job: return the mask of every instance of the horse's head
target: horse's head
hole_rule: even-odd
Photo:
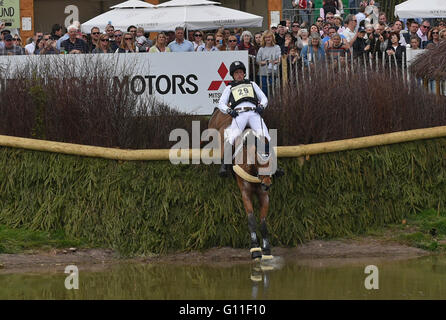
[[[271,161],[273,161],[272,156],[269,152],[265,154],[265,137],[256,135],[251,129],[247,134],[244,135],[244,146],[246,149],[246,160],[253,168],[252,172],[256,174],[257,178],[260,182],[263,191],[268,191],[272,185],[271,170]]]

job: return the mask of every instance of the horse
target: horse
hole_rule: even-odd
[[[243,159],[242,163],[233,164],[233,169],[236,174],[237,184],[241,193],[244,207],[248,220],[248,226],[251,240],[250,247],[251,258],[256,261],[272,258],[267,226],[266,219],[269,208],[269,196],[268,191],[272,184],[272,179],[270,174],[261,174],[262,170],[270,166],[271,156],[267,157],[260,153],[258,147],[264,143],[266,138],[256,135],[253,130],[249,129],[241,136],[236,139],[234,156],[236,160]],[[219,131],[220,147],[224,138],[224,130],[232,123],[232,116],[223,113],[216,107],[209,121],[208,127]],[[260,247],[257,235],[257,225],[252,202],[252,199],[255,194],[258,198],[260,206],[260,230],[262,238],[262,244]],[[221,156],[224,157],[224,151],[221,147]],[[253,140],[257,143],[246,143]]]

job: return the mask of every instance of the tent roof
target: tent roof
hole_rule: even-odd
[[[94,26],[104,30],[109,21],[117,29],[126,30],[130,24],[134,25],[138,27],[143,27],[145,31],[153,32],[164,31],[172,31],[179,26],[193,30],[203,30],[216,29],[220,27],[234,28],[235,27],[261,27],[263,22],[263,17],[237,10],[220,6],[212,5],[204,5],[200,6],[190,6],[176,7],[154,8],[125,9],[113,9],[90,20],[82,24],[82,31],[87,32]]]
[[[400,18],[441,18],[446,17],[446,0],[409,0],[395,6],[395,16],[398,16]]]
[[[109,8],[149,8],[153,8],[156,6],[144,1],[136,0],[129,0],[122,3],[115,5]]]
[[[185,6],[210,5],[220,4],[220,2],[216,2],[204,0],[172,0],[158,5],[156,6],[160,8],[163,7],[172,7]]]

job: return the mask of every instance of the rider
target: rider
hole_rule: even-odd
[[[267,140],[265,147],[265,153],[269,155],[269,142],[271,139],[267,128],[261,116],[268,102],[268,100],[266,96],[256,83],[245,79],[246,71],[245,65],[240,61],[234,61],[230,66],[230,74],[234,80],[224,90],[219,101],[218,107],[222,112],[231,115],[233,118],[231,124],[224,132],[225,147],[224,145],[225,159],[232,159],[232,146],[236,138],[241,135],[247,124],[260,136],[264,136]],[[220,175],[224,177],[227,173],[227,169],[230,164],[223,161],[220,171]]]

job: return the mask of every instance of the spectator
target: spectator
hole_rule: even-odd
[[[167,43],[170,43],[175,40],[175,32],[173,31],[168,31],[166,34],[167,39]]]
[[[216,45],[220,52],[221,51],[226,51],[226,41],[224,39],[224,35],[222,33],[218,32],[217,32],[216,36],[215,34]]]
[[[258,51],[261,46],[262,33],[260,32],[256,32],[254,36],[254,45],[256,53],[256,55]]]
[[[388,25],[386,14],[385,12],[380,12],[378,18],[378,22],[384,24],[385,27],[389,26]]]
[[[328,13],[332,13],[334,15],[338,13],[339,14],[340,13],[338,9],[339,7],[338,0],[324,0],[322,4],[322,8],[320,10],[320,16],[325,19]]]
[[[256,59],[257,64],[260,66],[259,71],[260,78],[261,78],[262,90],[267,96],[268,92],[268,85],[267,78],[270,80],[269,83],[272,84],[272,77],[273,71],[277,76],[277,66],[280,62],[281,56],[281,51],[279,46],[275,44],[275,37],[273,31],[267,31],[263,34],[261,43],[262,45],[257,54]]]
[[[138,46],[137,48],[133,34],[133,33],[128,32],[123,35],[119,48],[114,52],[119,53],[138,53],[139,51]]]
[[[107,53],[114,53],[114,52],[110,46],[109,35],[107,34],[101,34],[99,38],[98,47],[97,45],[95,49],[93,49],[92,53],[100,54]]]
[[[278,25],[274,23],[270,25],[270,31],[272,31],[274,35],[276,35],[278,26],[276,26]]]
[[[420,49],[420,38],[417,36],[412,36],[410,39],[410,45],[412,50],[416,50]]]
[[[215,45],[215,39],[214,34],[210,33],[208,33],[205,38],[205,43],[199,46],[197,49],[198,52],[202,52],[204,51],[206,52],[219,51],[217,47]]]
[[[86,43],[82,40],[78,38],[77,37],[77,33],[78,29],[75,25],[71,25],[67,28],[68,30],[69,38],[61,43],[61,48],[64,48],[65,51],[70,54],[82,53],[86,53],[88,52],[88,48]]]
[[[424,20],[421,25],[418,31],[417,30],[417,34],[421,40],[421,48],[424,49],[423,44],[423,43],[427,43],[428,39],[428,33],[430,29],[430,22],[426,20]]]
[[[238,51],[237,42],[237,37],[236,39],[235,35],[231,35],[228,39],[227,47],[226,50],[229,51]]]
[[[241,40],[239,44],[238,45],[238,49],[241,50],[248,50],[248,54],[251,55],[255,56],[257,53],[257,51],[253,43],[253,39],[252,35],[250,31],[243,31],[243,32],[241,35]]]
[[[5,34],[3,37],[4,44],[4,48],[1,48],[0,51],[0,55],[22,55],[23,53],[21,47],[15,45],[13,41],[13,37],[9,34]]]
[[[228,42],[229,36],[231,35],[231,31],[230,30],[225,28],[223,31],[224,38],[226,42],[227,44]]]
[[[326,15],[326,19],[325,17],[326,22],[325,23],[328,23],[332,25],[334,24],[334,16],[335,16],[332,12],[328,12]],[[323,23],[322,23],[323,26],[325,24]]]
[[[137,37],[137,27],[133,25],[132,25],[127,28],[127,32],[132,34],[133,38],[136,39]]]
[[[54,24],[52,27],[51,36],[53,40],[57,40],[61,38],[62,37],[64,33],[63,32],[63,27],[59,24]]]
[[[109,24],[108,24],[105,29],[105,32],[108,36],[110,44],[110,47],[113,51],[114,53],[119,47],[121,42],[122,42],[122,38],[120,42],[116,39],[115,38],[114,34],[115,30],[113,25]]]
[[[197,48],[202,45],[204,44],[203,39],[203,34],[202,32],[197,30],[193,34],[193,39],[194,51],[197,51]]]
[[[182,27],[176,27],[175,30],[175,40],[172,42],[168,44],[168,46],[172,52],[190,52],[194,51],[194,45],[188,40],[184,39],[184,28]]]
[[[346,18],[347,27],[342,34],[343,34],[348,42],[349,46],[352,46],[355,41],[357,36],[357,32],[355,32],[357,23],[357,20],[355,15],[349,14]]]
[[[13,44],[20,48],[22,50],[22,54],[25,54],[24,48],[22,46],[22,41],[19,35],[18,34],[13,36]]]
[[[237,44],[241,44],[240,43],[242,40],[242,32],[243,32],[242,28],[234,28],[234,35],[236,36],[237,40]]]
[[[47,33],[48,34],[44,34],[44,35],[40,42],[42,44],[40,48],[36,50],[34,54],[46,55],[49,54],[58,54],[61,52],[56,48],[57,40],[53,40],[51,34]]]
[[[398,34],[400,37],[400,43],[402,46],[406,46],[407,43],[406,42],[404,37],[400,35],[403,28],[403,24],[402,21],[398,20],[396,20],[393,25],[392,30],[393,32],[398,33]]]
[[[122,41],[122,38],[123,34],[121,30],[117,29],[115,29],[114,32],[114,43],[119,46]],[[113,51],[116,51],[117,47],[116,49]]]
[[[320,34],[316,33],[312,33],[309,38],[310,44],[306,46],[303,47],[301,54],[303,58],[305,66],[309,66],[314,64],[315,62],[316,61],[320,63],[325,59],[325,53],[324,48],[323,48],[321,39]]]
[[[315,32],[321,34],[321,29],[319,29],[319,28],[316,24],[312,24],[310,28],[309,33],[311,34]]]
[[[279,24],[278,27],[277,32],[275,36],[275,42],[280,48],[284,43],[285,39],[285,35],[286,31],[285,27],[283,24]]]
[[[387,55],[391,57],[393,55],[396,59],[397,64],[400,68],[402,64],[403,55],[406,53],[406,47],[402,46],[399,42],[400,38],[399,34],[395,32],[391,32],[389,38],[389,45],[386,51]],[[391,63],[393,64],[393,60]]]
[[[330,26],[331,28],[331,24],[329,23],[324,23],[323,28],[320,33],[321,38],[324,38],[329,35],[328,34],[329,32],[328,33]]]
[[[417,32],[419,28],[419,26],[418,22],[414,21],[413,20],[410,24],[408,31],[408,32],[403,34],[403,36],[405,40],[406,43],[410,43],[413,36],[417,36]]]
[[[366,31],[364,27],[360,27],[358,31],[358,35],[352,47],[353,47],[353,58],[355,59],[360,58],[362,63],[362,59],[367,58],[371,48],[370,43],[367,43],[366,35]]]
[[[440,31],[439,37],[440,41],[442,41],[446,39],[446,29],[444,29]]]
[[[309,33],[307,29],[301,29],[300,33],[301,37],[301,42],[300,40],[302,47],[302,48],[307,45],[309,44]]]
[[[375,38],[376,40],[375,42],[373,55],[375,56],[376,52],[378,55],[378,59],[382,59],[383,55],[385,58],[385,53],[390,44],[390,42],[389,37],[391,32],[389,27],[387,27],[381,34],[377,34]]]
[[[88,52],[92,53],[94,49],[99,46],[99,40],[101,35],[100,30],[98,27],[93,27],[92,29],[91,27],[90,33],[91,37],[89,42],[87,42],[88,50]]]
[[[140,52],[144,51],[148,51],[153,45],[153,41],[149,39],[150,33],[145,34],[144,28],[140,27],[138,27],[136,32],[136,36],[137,46],[139,43],[139,46]],[[143,45],[140,44],[142,43]]]
[[[343,64],[347,62],[344,58],[350,54],[349,46],[344,42],[339,34],[335,33],[324,45],[324,50],[326,54],[326,57],[329,63],[332,63],[334,68],[338,65],[338,59]]]
[[[318,17],[315,24],[317,25],[320,30],[323,26],[324,20],[324,18],[320,17],[319,17]]]
[[[149,53],[164,52],[171,52],[170,48],[167,45],[167,35],[162,32],[159,32],[156,38],[155,44],[149,49]]]
[[[298,41],[298,38],[300,38],[299,34],[300,28],[300,26],[298,22],[293,22],[291,26],[291,34],[294,42]]]
[[[310,20],[311,8],[312,10],[313,5],[312,1],[308,0],[292,0],[292,5],[294,9],[298,9],[298,13],[301,22],[305,22],[303,21],[309,22]]]
[[[340,35],[344,32],[345,28],[343,25],[343,20],[341,16],[339,15],[335,15],[334,18],[333,23],[334,21],[334,25],[337,29],[337,33],[341,34]]]
[[[336,30],[337,29],[333,26],[328,29],[328,35],[322,39],[322,43],[324,44],[333,37],[333,35],[337,34]],[[346,38],[342,35],[339,36],[344,39]]]
[[[359,26],[360,25],[362,21],[366,19],[366,15],[364,14],[366,6],[366,4],[362,3],[361,3],[358,11],[359,11],[355,16],[357,20],[357,26]]]
[[[38,40],[42,39],[43,35],[43,33],[41,32],[36,32],[33,38],[31,43],[26,45],[25,48],[25,53],[29,55],[35,54],[34,53]]]
[[[285,36],[285,41],[283,45],[281,47],[281,54],[284,55],[288,55],[289,51],[291,47],[295,47],[295,42],[294,44],[293,39],[290,33],[286,33]]]
[[[434,27],[429,31],[428,36],[428,41],[422,44],[421,46],[425,49],[428,44],[432,43],[437,46],[440,42],[440,38],[439,36],[440,30],[438,27]]]

